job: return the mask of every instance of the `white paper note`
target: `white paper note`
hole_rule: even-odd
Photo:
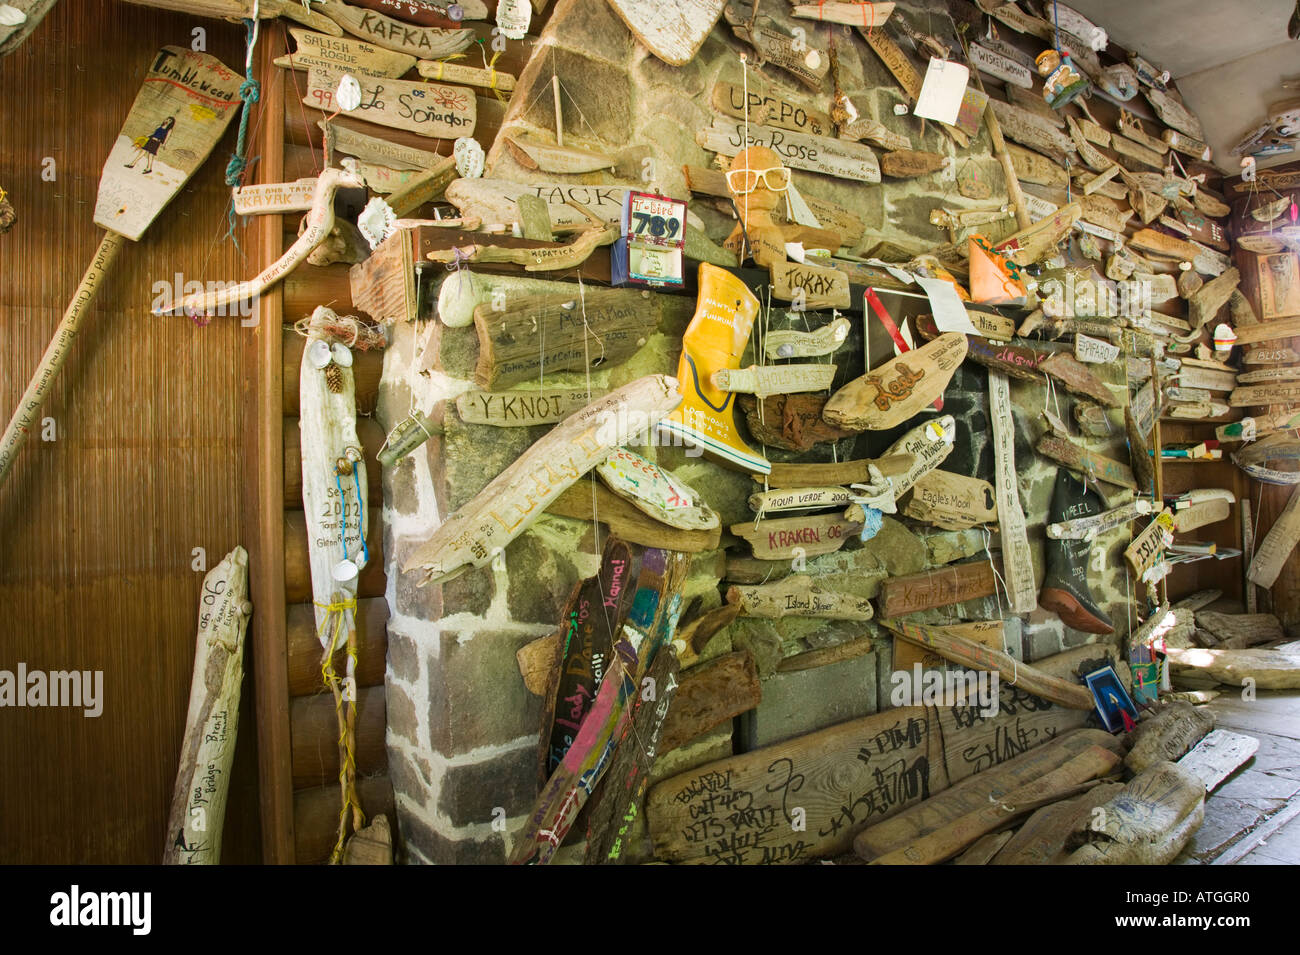
[[[956,123],[969,80],[969,69],[962,64],[932,57],[913,114],[917,116],[949,124]]]
[[[938,329],[943,332],[960,332],[972,335],[978,335],[978,331],[971,322],[964,305],[952,284],[942,279],[917,276],[916,281],[925,290],[931,306],[933,318]]]

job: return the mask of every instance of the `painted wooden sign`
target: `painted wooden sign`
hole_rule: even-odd
[[[259,184],[233,188],[232,200],[236,215],[276,214],[310,210],[317,180],[313,177],[286,183]]]
[[[661,523],[686,530],[710,530],[719,526],[719,518],[701,499],[696,491],[654,463],[624,448],[612,452],[596,469],[598,476],[617,495]]]
[[[1012,143],[1007,143],[1007,151],[1011,158],[1013,167],[1018,180],[1023,183],[1037,184],[1064,190],[1069,182],[1069,175],[1063,167],[1037,152]]]
[[[827,398],[825,394],[802,393],[790,395],[775,394],[760,400],[749,396],[741,396],[740,405],[745,412],[751,436],[756,441],[786,450],[807,451],[820,442],[837,441],[857,433],[837,427],[825,421],[822,414]]]
[[[570,242],[548,243],[539,241],[531,245],[494,245],[488,235],[482,242],[473,242],[459,246],[449,245],[443,248],[436,248],[426,253],[427,260],[450,265],[454,263],[510,263],[523,266],[527,272],[541,272],[558,271],[579,266],[589,258],[596,249],[613,241],[618,229],[610,228],[590,228],[580,232]]]
[[[415,26],[371,10],[358,9],[338,0],[324,0],[318,4],[318,9],[349,33],[384,48],[428,59],[442,58],[462,51],[473,41],[473,30]]]
[[[996,249],[1006,255],[1015,263],[1022,266],[1030,265],[1048,256],[1070,233],[1082,214],[1082,203],[1076,200],[1052,212],[997,244]]]
[[[709,128],[697,134],[697,142],[704,148],[728,157],[736,156],[743,148],[757,146],[769,148],[778,155],[787,167],[862,182],[877,183],[881,181],[880,165],[875,153],[869,147],[846,141],[808,135],[765,126],[749,126],[747,139],[745,125],[732,119],[717,117]]]
[[[1012,59],[977,43],[969,45],[970,63],[981,71],[1024,89],[1032,89],[1034,84],[1031,70]]]
[[[484,20],[488,18],[488,9],[483,0],[469,0],[465,2],[453,2],[449,0],[358,0],[357,6],[388,14],[402,21],[423,26],[451,26],[466,20]]]
[[[936,469],[920,477],[913,486],[912,495],[903,512],[906,516],[948,530],[963,530],[979,524],[996,523],[999,518],[993,485],[979,479]]]
[[[836,515],[803,516],[760,521],[756,527],[753,522],[731,525],[730,532],[748,541],[751,545],[754,557],[765,560],[786,560],[798,557],[809,557],[838,551],[851,537],[856,536],[862,527],[861,523],[851,522]]]
[[[1284,381],[1292,381],[1300,379],[1300,367],[1278,367],[1276,368],[1268,368],[1244,373],[1237,376],[1237,383],[1242,384],[1251,384]]]
[[[1059,434],[1049,432],[1039,439],[1035,450],[1046,457],[1094,479],[1136,490],[1137,486],[1132,470],[1128,466],[1087,449]]]
[[[948,157],[935,153],[912,150],[896,150],[883,154],[880,158],[881,169],[884,175],[894,178],[914,178],[940,171],[948,165]]]
[[[252,608],[248,588],[248,554],[238,545],[204,579],[200,601],[194,667],[180,760],[169,810],[163,864],[216,864],[220,862],[223,825],[238,728],[245,639]]]
[[[1124,552],[1125,559],[1138,579],[1147,580],[1146,574],[1161,558],[1165,548],[1172,542],[1175,525],[1173,514],[1169,508],[1165,508],[1143,529]]]
[[[743,87],[719,80],[713,87],[711,101],[714,108],[728,116],[739,119],[748,119],[752,123],[815,136],[835,136],[835,128],[829,115],[810,106],[805,106],[769,91],[759,91],[752,79],[747,101]]]
[[[1247,407],[1280,404],[1293,404],[1300,400],[1300,384],[1282,383],[1272,383],[1263,385],[1254,385],[1239,387],[1232,391],[1229,398],[1230,407]]]
[[[499,71],[493,68],[478,68],[441,60],[422,59],[417,61],[416,68],[420,76],[436,81],[457,85],[478,87],[501,92],[512,92],[516,86],[517,78],[512,74]]]
[[[1026,520],[1021,504],[1014,446],[1015,424],[1011,405],[1008,376],[991,368],[989,372],[990,421],[994,447],[995,492],[1002,542],[1003,570],[1012,611],[1016,613],[1032,612],[1037,603],[1037,592],[1027,534]]]
[[[1035,149],[1058,161],[1062,161],[1076,152],[1076,145],[1069,136],[1061,132],[1052,124],[1031,111],[992,98],[989,103],[1005,136],[1030,148]]]
[[[808,463],[774,463],[766,481],[768,487],[785,488],[813,485],[849,485],[857,483],[866,484],[871,481],[870,468],[874,465],[887,477],[893,478],[895,485],[915,464],[915,456],[911,453],[900,450],[901,439],[883,456],[876,459],[865,459],[843,462],[814,464]],[[946,447],[951,451],[951,440]],[[951,417],[947,416],[951,427]]]
[[[903,615],[989,596],[995,592],[996,583],[993,565],[986,560],[949,566],[914,575],[889,578],[881,582],[880,599],[880,614],[886,618],[895,618]]]
[[[490,302],[474,308],[474,320],[479,336],[479,353],[475,379],[481,388],[498,388],[537,378],[543,370],[555,372],[589,369],[599,364],[611,367],[620,364],[642,347],[660,320],[659,299],[644,291],[631,289],[593,289],[584,293],[580,306],[576,295],[528,295],[512,297],[506,310],[499,310]]]
[[[1292,491],[1287,504],[1262,541],[1258,545],[1247,574],[1248,580],[1261,587],[1272,588],[1284,565],[1300,539],[1300,489]]]
[[[967,353],[967,337],[955,332],[941,334],[922,348],[904,353],[841,388],[827,403],[824,414],[828,421],[841,427],[886,430],[906,421],[939,398]]]
[[[1102,513],[1047,525],[1046,534],[1050,539],[1091,540],[1099,535],[1122,525],[1130,523],[1140,515],[1151,513],[1151,502],[1140,498],[1132,502]]]
[[[1097,364],[1108,364],[1117,358],[1120,350],[1118,345],[1116,344],[1095,339],[1083,334],[1075,334],[1075,357],[1082,362]]]
[[[899,474],[885,473],[892,481],[896,498],[912,488],[920,477],[937,467],[952,451],[955,434],[955,421],[951,415],[944,415],[919,425],[904,434],[886,451],[885,458],[896,456],[910,456],[911,460],[906,470]]]
[[[998,313],[973,307],[966,308],[968,318],[980,336],[999,341],[1009,341],[1016,335],[1016,325],[1015,321]]]
[[[390,167],[357,159],[352,156],[341,159],[340,165],[362,180],[367,188],[379,195],[388,195],[406,189],[418,175],[415,170],[403,169],[394,169]]]
[[[785,364],[786,365],[751,366],[747,368],[730,370],[725,369],[715,372],[712,377],[713,383],[720,391],[754,394],[761,398],[771,395],[822,391],[830,388],[837,366],[829,364]]]
[[[794,302],[799,309],[848,308],[851,302],[849,277],[841,270],[795,262],[774,263],[770,270],[773,285],[772,294],[777,300]]]
[[[713,27],[722,15],[726,0],[624,0],[608,0],[613,9],[642,44],[661,60],[673,66],[683,66],[692,60]]]
[[[325,124],[322,120],[318,125],[324,130],[327,146],[363,160],[399,169],[427,170],[438,164],[443,158],[436,153],[374,137],[338,123]]]
[[[361,76],[396,78],[406,74],[416,63],[416,58],[409,54],[386,49],[361,41],[345,37],[336,37],[296,28],[290,28],[297,45],[296,52],[277,57],[274,62],[276,66],[306,71],[314,67],[335,69]]]
[[[357,77],[361,90],[361,102],[355,109],[343,109],[337,101],[336,92],[342,72],[329,69],[311,68],[303,103],[331,114],[336,111],[383,126],[407,130],[423,137],[452,139],[473,136],[477,115],[477,101],[470,89],[426,82],[422,83],[398,80],[378,80],[372,77]]]
[[[848,851],[856,832],[919,803],[973,773],[990,768],[1082,724],[1084,713],[1047,704],[1009,687],[1003,691],[997,716],[984,716],[973,703],[956,707],[899,707],[737,756],[709,763],[664,781],[652,789],[646,809],[656,856],[667,861],[727,865],[800,863],[819,856],[833,856]],[[804,818],[807,828],[793,827],[795,818]],[[998,742],[1017,739],[1014,748]]]
[[[1138,250],[1185,261],[1193,261],[1199,254],[1197,247],[1188,242],[1148,228],[1140,230],[1130,238],[1130,244]]]
[[[1261,256],[1257,260],[1259,288],[1260,318],[1265,321],[1282,317],[1300,315],[1300,255],[1291,252]]]
[[[830,67],[830,61],[827,54],[812,44],[781,30],[770,27],[758,17],[757,0],[732,0],[725,4],[723,15],[735,35],[756,50],[763,59],[787,71],[811,90],[820,91]]]
[[[570,415],[493,480],[478,496],[454,513],[406,562],[404,571],[420,571],[425,584],[447,579],[466,568],[488,564],[499,550],[529,527],[561,492],[606,458],[610,452],[642,434],[682,401],[675,378],[659,375],[636,380]]]
[[[566,390],[508,391],[493,392],[470,389],[456,398],[457,411],[466,423],[506,427],[526,427],[556,423],[605,394],[604,390],[596,389],[589,394],[585,390],[575,389]]]
[[[813,617],[827,619],[864,621],[873,619],[874,611],[869,599],[832,590],[808,576],[798,575],[785,578],[776,583],[757,586],[732,586],[727,593],[727,602],[740,604],[746,616],[774,619],[789,617]]]
[[[1141,90],[1162,122],[1166,125],[1199,140],[1205,140],[1205,135],[1201,123],[1182,103],[1173,93],[1161,91],[1152,87],[1144,85]]]
[[[838,350],[847,339],[851,327],[848,319],[841,316],[821,327],[810,332],[788,331],[769,331],[764,337],[764,349],[768,359],[780,359],[818,357],[831,354]]]
[[[1242,359],[1244,364],[1249,365],[1280,363],[1288,363],[1292,364],[1300,362],[1300,355],[1290,347],[1264,346],[1245,349]],[[1239,381],[1244,381],[1244,375],[1239,376]]]
[[[808,510],[827,509],[846,506],[852,502],[853,492],[843,486],[824,486],[820,487],[787,488],[754,493],[748,499],[749,508],[757,514],[794,510]]]

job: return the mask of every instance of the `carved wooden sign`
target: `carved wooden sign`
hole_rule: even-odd
[[[589,369],[599,364],[611,367],[624,362],[644,344],[659,322],[658,300],[653,294],[633,289],[591,289],[580,296],[556,295],[516,296],[510,299],[508,308],[500,311],[489,302],[474,309],[474,320],[479,336],[479,357],[474,378],[481,388],[498,388],[537,378],[542,370],[557,372]]]
[[[903,512],[907,516],[947,530],[963,530],[979,524],[997,523],[998,513],[994,487],[987,482],[976,478],[936,469],[920,477],[913,486],[912,495]]]
[[[994,445],[995,491],[1002,541],[1003,569],[1012,611],[1016,613],[1032,612],[1037,603],[1037,588],[1034,577],[1032,557],[1028,543],[1026,522],[1019,495],[1019,482],[1014,449],[1015,425],[1010,397],[1009,381],[1006,375],[991,369],[989,373],[990,421]]]
[[[1246,386],[1239,387],[1232,391],[1229,397],[1229,406],[1234,407],[1248,407],[1281,404],[1294,404],[1300,401],[1300,384],[1274,384]]]
[[[1204,140],[1205,134],[1200,122],[1181,102],[1174,94],[1158,90],[1150,86],[1143,85],[1141,90],[1162,122],[1169,126],[1198,140]]]
[[[826,325],[810,332],[788,331],[769,331],[764,337],[764,349],[768,358],[775,359],[818,357],[831,354],[840,348],[847,339],[851,327],[848,319],[841,316]]]
[[[310,70],[304,103],[329,113],[336,111],[383,126],[407,130],[426,137],[452,139],[473,136],[477,115],[477,103],[473,92],[467,88],[369,77],[356,77],[361,89],[360,103],[355,109],[343,109],[335,96],[343,71],[315,67]]]
[[[913,178],[937,172],[948,164],[948,157],[935,153],[912,150],[895,150],[884,154],[880,159],[881,168],[884,175],[894,178]]]
[[[989,103],[1005,136],[1030,148],[1035,149],[1059,161],[1073,155],[1076,151],[1076,144],[1070,137],[1033,112],[992,98]]]
[[[798,104],[773,92],[761,91],[751,84],[747,102],[743,87],[720,81],[714,85],[711,100],[713,107],[728,116],[738,119],[745,119],[747,106],[749,122],[815,136],[834,136],[836,131],[829,115],[812,107]]]
[[[1245,349],[1243,356],[1243,363],[1247,365],[1278,363],[1295,363],[1300,362],[1300,354],[1288,347],[1265,346]],[[1245,376],[1241,375],[1238,380],[1244,382]]]
[[[1102,341],[1083,334],[1075,334],[1075,357],[1084,363],[1107,364],[1117,359],[1120,350],[1117,344]]]
[[[1283,381],[1292,381],[1300,379],[1300,367],[1276,367],[1256,370],[1237,375],[1237,383],[1242,384],[1252,384]]]
[[[436,27],[417,27],[377,12],[355,8],[339,0],[325,0],[318,4],[319,10],[348,32],[381,47],[428,59],[437,59],[460,52],[472,42],[474,35],[470,29],[448,29]]]
[[[251,611],[248,588],[248,554],[238,545],[204,579],[199,611],[195,657],[185,730],[169,814],[163,864],[216,864],[220,862],[223,824],[238,727],[245,638]]]
[[[818,395],[804,393],[789,395],[778,394],[765,397],[761,402],[750,396],[741,396],[740,405],[745,412],[751,436],[758,442],[787,450],[807,451],[820,442],[837,441],[857,433],[836,427],[825,421],[822,414],[827,398],[824,394]]]
[[[749,507],[759,515],[774,511],[827,509],[846,506],[852,502],[853,492],[843,486],[824,486],[820,487],[785,488],[752,494],[748,500]]]
[[[996,581],[992,563],[985,561],[957,564],[918,574],[887,579],[881,583],[880,598],[881,615],[886,618],[895,618],[903,615],[989,596],[995,592]]]
[[[783,31],[771,28],[760,21],[757,8],[757,0],[733,0],[725,5],[723,15],[735,35],[753,47],[763,59],[789,72],[810,89],[820,91],[830,67],[829,58],[824,51]]]
[[[1261,256],[1257,260],[1259,287],[1260,317],[1264,321],[1300,314],[1300,256],[1292,251],[1277,254]]]
[[[1007,143],[1007,151],[1011,158],[1013,167],[1018,180],[1023,183],[1038,184],[1063,190],[1069,185],[1069,175],[1063,167],[1037,152],[1012,143]]]
[[[809,557],[836,551],[861,530],[863,524],[849,521],[837,515],[817,515],[805,517],[793,517],[759,521],[756,526],[753,522],[732,525],[729,531],[751,543],[754,557],[765,560],[786,560],[798,557]]]
[[[969,46],[970,63],[981,71],[1024,89],[1032,89],[1034,84],[1032,72],[1023,64],[977,43]]]
[[[776,583],[757,586],[732,586],[727,593],[728,602],[740,604],[745,615],[771,619],[778,619],[791,616],[863,621],[872,619],[874,611],[869,599],[851,594],[835,592],[808,575],[789,576]]]
[[[770,270],[773,285],[772,294],[777,300],[794,302],[798,309],[848,308],[851,302],[849,277],[838,269],[793,262],[775,263]]]
[[[1261,587],[1271,588],[1300,538],[1300,489],[1292,491],[1286,506],[1257,548],[1247,574],[1249,581]]]
[[[426,170],[434,167],[442,158],[436,153],[374,137],[338,123],[327,124],[323,122],[317,123],[325,133],[327,144],[337,150],[368,162],[376,163],[399,169]]]
[[[1175,527],[1174,517],[1169,508],[1165,508],[1144,528],[1125,550],[1125,558],[1137,578],[1145,581],[1147,572],[1158,562],[1167,544],[1171,542]]]
[[[904,422],[940,397],[967,353],[967,337],[957,332],[943,333],[923,347],[902,354],[838,390],[826,405],[824,415],[829,422],[841,427],[886,430]]]
[[[722,391],[754,394],[762,398],[770,395],[822,391],[831,386],[837,366],[829,364],[787,364],[785,365],[751,366],[747,368],[730,370],[725,369],[715,372],[712,379],[715,387]]]
[[[1200,254],[1197,246],[1191,243],[1148,228],[1141,230],[1130,238],[1130,246],[1139,250],[1184,261],[1193,261]]]
[[[772,127],[749,125],[747,140],[745,124],[734,119],[717,117],[709,128],[697,134],[697,142],[704,148],[728,157],[737,155],[742,149],[754,146],[766,147],[776,153],[787,167],[861,182],[876,183],[881,182],[881,170],[875,152],[866,146],[846,141],[797,133]]]
[[[919,96],[923,85],[923,78],[907,56],[883,30],[871,30],[862,34],[866,42],[879,57],[886,67],[898,82],[911,101],[915,102]]]
[[[896,483],[915,463],[913,454],[900,452],[894,446],[886,455],[876,459],[865,459],[833,463],[773,463],[773,468],[765,480],[769,487],[786,488],[816,485],[848,485],[856,483],[866,484],[871,481],[870,467],[874,465],[887,477],[893,478]]]
[[[1049,432],[1039,439],[1036,449],[1040,454],[1092,478],[1136,490],[1137,486],[1132,470],[1128,466],[1087,449],[1059,434]]]
[[[476,497],[450,516],[404,565],[404,572],[420,571],[423,584],[448,579],[468,567],[488,564],[499,550],[528,528],[565,489],[602,461],[615,449],[644,433],[681,403],[677,380],[657,374],[634,381],[570,415],[493,480]]]
[[[236,215],[275,214],[310,210],[317,180],[312,177],[285,183],[260,184],[238,187],[232,189],[232,200]]]
[[[416,58],[412,55],[375,46],[369,43],[345,37],[336,37],[292,27],[290,31],[297,44],[296,52],[275,58],[275,66],[306,71],[314,67],[335,69],[351,73],[355,76],[365,76],[395,78],[402,76],[416,64]]]
[[[904,434],[886,451],[886,458],[897,456],[911,458],[908,467],[900,474],[884,473],[892,480],[896,499],[914,486],[921,476],[937,467],[952,451],[955,432],[955,421],[951,415],[944,415],[939,418],[922,423]],[[856,483],[866,483],[866,479],[859,479]]]
[[[466,423],[488,425],[499,427],[525,427],[556,423],[605,394],[603,390],[597,389],[588,394],[585,390],[573,389],[567,390],[509,391],[493,392],[471,389],[456,398],[457,411]]]

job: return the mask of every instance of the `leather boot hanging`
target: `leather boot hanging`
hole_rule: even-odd
[[[1067,626],[1090,633],[1107,634],[1114,632],[1113,624],[1097,604],[1090,591],[1087,576],[1092,542],[1087,540],[1058,540],[1049,538],[1046,543],[1046,573],[1039,600],[1041,606],[1056,613]],[[1099,514],[1105,509],[1096,490],[1085,486],[1064,469],[1059,468],[1053,494],[1049,524]]]

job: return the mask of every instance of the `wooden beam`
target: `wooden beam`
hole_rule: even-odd
[[[290,701],[290,721],[292,729],[292,783],[295,790],[334,784],[336,798],[338,794],[339,750],[339,732],[334,700],[330,694],[322,694],[298,698]],[[385,744],[386,716],[385,691],[382,686],[357,689],[357,705],[355,757],[358,776],[385,771],[387,764]]]
[[[283,369],[283,289],[277,286],[257,300],[258,325],[248,339],[249,367],[255,369],[255,379],[244,392],[253,401],[244,457],[252,466],[249,501],[244,516],[250,559],[250,589],[255,611],[251,634],[258,749],[260,818],[264,864],[290,864],[295,861],[284,578]],[[260,75],[277,77],[262,94],[260,113],[272,121],[263,123],[256,144],[260,183],[282,181],[284,146],[284,75],[272,65],[275,57],[285,52],[282,32],[269,31],[260,49]],[[268,266],[280,256],[283,244],[282,215],[261,216],[256,225],[258,268]]]
[[[323,690],[321,667],[322,648],[317,635],[313,606],[308,603],[289,604],[286,611],[288,691],[291,698],[312,695]],[[389,612],[384,596],[359,599],[356,617],[358,635],[358,658],[356,672],[357,687],[383,686],[386,663],[386,628]],[[333,792],[338,797],[338,788],[334,785]]]

